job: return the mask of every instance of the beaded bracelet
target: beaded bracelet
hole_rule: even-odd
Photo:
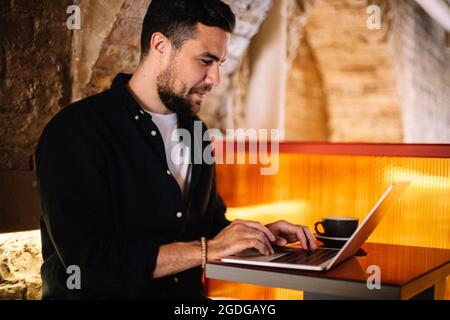
[[[207,242],[205,237],[201,237],[202,253],[202,269],[204,269],[206,268],[207,258]]]

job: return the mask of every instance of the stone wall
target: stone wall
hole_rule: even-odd
[[[447,43],[445,30],[434,20],[414,1],[401,1],[391,0],[394,16],[394,22],[392,30],[393,35],[391,43],[394,59],[397,70],[398,86],[401,98],[402,116],[404,126],[405,142],[426,143],[450,143],[450,48]]]
[[[328,128],[327,99],[324,89],[321,71],[318,69],[318,65],[316,59],[308,42],[308,37],[305,36],[301,39],[299,48],[297,50],[297,55],[292,63],[292,70],[288,73],[286,97],[285,136],[286,141],[294,141],[298,140],[309,141],[326,141],[329,135]]]
[[[414,1],[374,0],[317,0],[306,14],[304,27],[312,56],[316,59],[316,69],[320,74],[326,101],[326,124],[329,134],[326,141],[348,141],[427,143],[450,143],[450,50],[448,42],[449,34]],[[316,128],[315,107],[317,100],[309,101],[310,96],[315,94],[321,85],[317,77],[304,81],[304,94],[293,99],[301,89],[299,79],[306,79],[311,69],[306,67],[311,56],[302,45],[299,50],[297,59],[304,64],[294,63],[288,77],[286,113],[286,137],[292,140],[312,140],[321,135],[320,127]],[[366,10],[369,4],[378,4],[382,9],[382,30],[369,30],[366,25],[368,15]]]
[[[322,77],[324,91],[326,95],[328,119],[327,123],[329,135],[327,140],[336,142],[340,141],[387,142],[402,142],[403,134],[400,110],[400,105],[397,93],[395,73],[387,36],[389,30],[388,19],[384,16],[381,30],[369,30],[366,23],[368,18],[367,9],[369,1],[341,0],[316,1],[308,15],[305,27],[311,50],[317,62],[317,67]],[[385,1],[378,2],[385,12],[389,10]],[[312,79],[311,90],[315,90],[318,84]]]
[[[36,144],[45,125],[61,108],[70,102],[71,88],[70,61],[71,57],[71,31],[65,26],[68,17],[67,8],[72,2],[67,0],[58,1],[48,0],[39,1],[4,0],[0,2],[0,170],[29,170],[31,166],[31,157],[34,153]],[[40,267],[42,263],[39,232],[13,234],[0,234],[0,299],[41,299],[41,290]],[[13,196],[8,199],[4,193],[0,194],[1,207],[19,208],[13,203],[18,197],[19,192],[25,192],[29,189],[9,189]],[[19,180],[8,183],[8,189],[23,185]],[[4,187],[7,180],[1,180]],[[36,212],[29,213],[34,216]],[[24,201],[24,197],[18,201]]]
[[[393,13],[393,25],[389,25],[390,19],[386,16],[381,30],[371,32],[366,26],[368,0],[288,0],[309,7],[307,12],[299,11],[297,16],[301,21],[289,39],[287,56],[292,64],[288,73],[285,118],[286,140],[366,141],[405,142],[450,142],[450,54],[445,40],[448,34],[413,1],[379,0],[385,13]],[[0,170],[21,170],[30,168],[30,158],[43,128],[52,116],[72,100],[77,100],[107,88],[116,72],[133,72],[139,60],[140,23],[150,0],[75,0],[81,8],[81,30],[70,31],[66,26],[66,8],[74,2],[67,0],[58,1],[46,0],[29,2],[22,0],[0,0]],[[273,0],[226,0],[238,15],[238,24],[230,50],[230,60],[223,70],[223,83],[206,101],[201,115],[210,125],[221,129],[245,126],[247,89],[251,73],[251,56],[245,53],[272,4]],[[41,287],[39,273],[41,262],[39,232],[0,236],[0,299],[39,299]]]
[[[42,264],[40,233],[39,231],[26,232],[11,234],[0,234],[0,300],[8,299],[11,300],[35,300],[41,298],[41,287],[40,268]]]
[[[254,36],[257,35],[261,27],[273,5],[274,0],[223,0],[229,5],[236,16],[236,27],[232,35],[229,50],[229,57],[221,69],[221,84],[216,88],[212,90],[209,96],[205,100],[200,113],[200,117],[212,128],[217,128],[222,130],[236,128],[245,128],[248,111],[246,103],[249,93],[248,91],[249,85],[250,70],[249,47]]]
[[[70,102],[70,63],[71,33],[66,26],[67,15],[66,10],[70,4],[70,0],[55,1],[47,0],[30,2],[21,0],[1,0],[0,5],[0,170],[18,169],[28,169],[30,165],[30,158],[34,153],[35,144],[48,120],[64,105]]]
[[[304,40],[289,38],[288,49],[298,47],[297,55],[289,53],[295,61],[288,75],[285,130],[288,140],[370,141],[387,142],[450,142],[450,71],[450,50],[446,45],[446,32],[413,1],[398,1],[378,0],[384,11],[393,14],[393,25],[383,18],[382,30],[368,30],[366,26],[368,0],[291,1],[309,8],[304,25]],[[66,10],[71,1],[40,1],[30,5],[27,1],[0,0],[0,170],[28,169],[35,145],[43,127],[56,112],[72,100],[77,100],[105,89],[117,72],[133,72],[139,60],[140,23],[150,0],[113,0],[109,1],[79,0],[74,1],[81,7],[81,30],[68,31],[65,23],[68,16]],[[223,84],[206,99],[201,115],[211,127],[224,128],[243,127],[248,107],[245,102],[249,80],[251,61],[242,59],[250,42],[272,5],[272,0],[246,1],[227,0],[239,17],[230,52],[230,63],[225,66]]]
[[[138,65],[140,58],[140,46],[141,24],[151,0],[120,0],[108,1],[78,0],[77,4],[81,7],[82,17],[82,29],[74,31],[73,52],[73,62],[72,66],[74,79],[73,86],[73,100],[77,100],[102,91],[109,87],[115,75],[120,72],[133,73]],[[215,89],[206,99],[200,115],[210,127],[223,128],[231,128],[241,123],[243,108],[235,106],[235,102],[240,100],[239,86],[240,82],[235,82],[236,76],[235,71],[239,70],[244,53],[271,6],[273,0],[225,0],[230,5],[237,16],[237,25],[230,46],[230,56],[222,71],[222,83],[220,87]]]
[[[115,16],[110,17],[114,22],[107,37],[102,40],[98,57],[92,68],[92,75],[86,87],[86,95],[92,95],[109,88],[114,77],[120,72],[133,73],[139,63],[140,57],[140,40],[142,24],[145,14],[150,3],[150,0],[125,0],[120,9]],[[93,14],[91,19],[97,19],[97,15]],[[106,23],[112,20],[105,20]]]
[[[99,58],[103,43],[108,36],[115,25],[117,15],[126,0],[111,0],[107,1],[89,0],[77,0],[75,3],[80,7],[81,17],[81,29],[73,31],[72,52],[72,62],[71,66],[73,79],[72,92],[72,101],[77,101],[89,95],[87,86],[91,81],[94,65]]]

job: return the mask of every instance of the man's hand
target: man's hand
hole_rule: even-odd
[[[235,220],[228,226],[221,231],[215,238],[208,241],[208,261],[213,260],[219,260],[223,257],[235,254],[243,251],[249,248],[256,248],[263,256],[275,253],[270,242],[275,242],[276,238],[267,227],[258,222],[238,220]],[[175,274],[199,265],[202,261],[202,249],[200,241],[195,241],[191,242],[179,242],[162,245],[159,250],[156,266],[152,276],[155,279]]]
[[[215,238],[208,241],[208,260],[218,260],[226,256],[233,255],[250,248],[254,248],[259,251],[262,255],[267,255],[275,253],[270,243],[276,241],[276,237],[272,233],[267,227],[258,222],[239,220],[234,220],[231,224],[222,230]]]
[[[281,220],[267,225],[266,226],[272,234],[276,236],[276,240],[275,243],[280,246],[283,246],[289,243],[294,243],[299,241],[304,249],[315,250],[317,247],[315,238],[310,230],[307,226],[295,225],[283,220]]]
[[[315,238],[309,228],[305,226],[295,225],[283,220],[272,223],[265,226],[258,222],[241,220],[234,220],[231,224],[222,230],[215,238],[208,241],[208,260],[218,260],[226,256],[233,255],[250,248],[258,250],[263,255],[275,254],[272,244],[283,246],[289,243],[294,243],[300,241],[304,249],[308,249],[313,250],[317,248]]]

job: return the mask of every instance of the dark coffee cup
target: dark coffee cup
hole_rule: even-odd
[[[358,218],[352,218],[330,217],[326,217],[321,221],[315,223],[315,230],[318,235],[323,236],[330,237],[347,238],[351,237],[353,233],[354,233],[358,226]],[[322,232],[317,229],[320,224],[326,232]]]

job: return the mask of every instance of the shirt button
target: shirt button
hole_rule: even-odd
[[[136,115],[135,118],[135,120],[139,120],[139,115]]]
[[[179,279],[176,277],[174,277],[173,280],[176,284],[177,283],[179,282]]]
[[[140,110],[140,113],[144,115],[146,113],[142,110]]]
[[[169,175],[170,177],[171,173],[170,170],[168,170],[166,171],[167,175]]]
[[[178,212],[176,215],[177,218],[182,218],[183,214],[182,212]]]
[[[154,136],[158,135],[157,134],[156,131],[152,130],[154,131],[151,131],[151,135]]]

